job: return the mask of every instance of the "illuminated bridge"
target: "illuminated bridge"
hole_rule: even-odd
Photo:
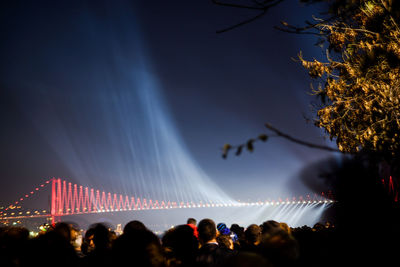
[[[52,178],[22,196],[17,200],[0,211],[0,220],[6,220],[45,217],[50,217],[53,222],[59,220],[60,217],[72,215],[125,211],[153,210],[162,209],[195,208],[232,207],[259,206],[280,206],[312,204],[317,205],[335,202],[330,192],[326,194],[322,192],[320,195],[314,194],[312,198],[310,195],[276,200],[269,200],[254,202],[237,202],[233,203],[211,202],[179,202],[167,200],[156,200],[137,197],[102,191],[68,182],[59,178]],[[23,205],[34,195],[44,191],[43,189],[51,187],[50,209],[33,210],[24,210]]]

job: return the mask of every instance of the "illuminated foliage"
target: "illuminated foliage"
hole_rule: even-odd
[[[387,0],[377,1],[335,1],[337,5],[332,5],[337,16],[331,21],[326,20],[314,25],[327,40],[329,44],[325,63],[317,60],[308,61],[299,55],[302,65],[309,71],[309,75],[319,83],[318,88],[313,92],[321,98],[321,105],[317,112],[316,126],[324,128],[332,140],[336,140],[339,149],[343,152],[354,153],[361,150],[386,154],[392,157],[400,155],[400,30],[399,26],[400,18],[400,11],[393,1]],[[339,16],[341,10],[347,10],[346,16]]]
[[[320,104],[316,111],[315,125],[326,130],[331,140],[335,140],[340,151],[346,153],[356,153],[360,151],[378,153],[392,159],[400,157],[400,14],[400,1],[384,0],[299,0],[308,4],[323,3],[327,9],[322,18],[315,18],[315,23],[306,21],[304,27],[297,27],[283,21],[281,26],[275,28],[285,32],[300,34],[314,34],[320,38],[318,44],[328,43],[325,63],[318,60],[307,61],[300,52],[299,58],[303,66],[308,70],[309,74],[317,83],[317,89],[313,89],[313,93],[320,98]],[[238,5],[234,3],[214,1],[216,4],[262,12],[252,18],[217,32],[223,32],[246,24],[263,15],[272,7],[282,1],[249,1],[244,5]],[[266,126],[279,136],[294,142],[311,147],[334,151],[328,148],[311,144],[282,133],[271,126]],[[230,150],[236,149],[236,155],[241,154],[243,146],[252,152],[254,139],[250,139],[249,143],[236,146],[226,145],[223,149],[224,158]]]

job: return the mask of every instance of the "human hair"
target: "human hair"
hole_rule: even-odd
[[[233,247],[233,242],[230,236],[228,235],[220,235],[217,237],[217,241],[220,247],[223,247],[228,249],[232,249]]]
[[[197,238],[193,235],[193,229],[188,225],[179,225],[166,231],[166,232],[162,238],[162,245],[166,254],[166,256],[170,262],[181,262],[183,266],[193,266],[195,263],[195,258],[197,254],[198,246],[199,246]]]
[[[123,233],[127,233],[128,234],[136,231],[143,230],[147,230],[147,227],[140,221],[136,220],[132,220],[127,223],[123,229]]]
[[[299,256],[299,244],[297,240],[293,236],[282,229],[268,233],[262,234],[261,241],[259,245],[261,255],[267,258],[275,266],[294,266]]]
[[[260,225],[263,234],[266,233],[270,233],[280,229],[279,222],[278,222],[274,220],[268,220],[264,222],[263,222],[261,226]]]
[[[112,248],[112,255],[113,265],[118,266],[128,266],[125,264],[130,263],[136,265],[134,266],[149,267],[165,267],[166,265],[160,241],[158,237],[151,231],[146,229],[125,233],[117,237]]]
[[[94,234],[93,238],[93,242],[95,246],[95,249],[105,249],[110,247],[111,245],[111,235],[109,230],[107,226],[103,223],[95,223],[97,224],[93,224],[91,227],[93,230],[93,234]]]
[[[196,225],[197,221],[196,219],[192,218],[188,218],[187,220],[187,224],[191,224]]]
[[[250,244],[255,244],[260,242],[261,234],[261,229],[258,225],[254,224],[249,225],[245,231],[245,237],[246,241]]]
[[[199,239],[201,243],[207,243],[207,242],[216,238],[216,226],[214,221],[210,219],[204,219],[199,222],[198,227]]]
[[[284,222],[280,222],[279,224],[280,228],[287,232],[289,234],[291,234],[291,229],[288,224]]]

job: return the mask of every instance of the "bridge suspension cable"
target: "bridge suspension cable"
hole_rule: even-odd
[[[330,203],[334,202],[331,192],[326,193],[322,192],[320,196],[316,194],[312,197],[309,195],[304,196],[283,199],[252,202],[221,203],[213,202],[181,202],[166,200],[161,201],[107,192],[94,189],[86,186],[86,187],[68,182],[59,178],[51,178],[33,190],[29,193],[24,195],[3,210],[0,210],[0,220],[11,219],[39,217],[50,217],[54,223],[59,218],[63,216],[78,214],[85,214],[105,212],[128,211],[132,211],[156,209],[197,208],[220,207],[258,206],[271,205],[275,206],[282,205]],[[24,211],[14,212],[15,209],[20,208],[21,203],[44,188],[51,184],[50,212],[47,210],[31,212],[32,211]]]

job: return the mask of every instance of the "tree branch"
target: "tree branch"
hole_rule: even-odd
[[[217,30],[216,33],[221,33],[226,32],[233,29],[244,25],[254,21],[259,18],[265,15],[266,14],[266,10],[264,10],[264,11],[257,15],[247,20],[245,20],[239,23],[233,25],[229,27],[225,28],[221,30]]]
[[[318,149],[325,150],[332,152],[338,152],[343,153],[340,150],[326,146],[320,145],[315,144],[304,141],[293,137],[286,134],[275,128],[271,125],[267,123],[266,122],[265,127],[273,132],[278,135],[276,136],[282,137],[292,142],[309,147]]]
[[[235,156],[239,156],[242,152],[245,149],[251,152],[254,150],[254,143],[259,141],[266,142],[269,137],[281,137],[286,139],[292,142],[311,148],[315,149],[319,149],[331,152],[335,152],[344,153],[338,149],[332,148],[327,146],[319,145],[312,143],[307,142],[293,137],[289,135],[282,132],[266,122],[265,126],[267,129],[275,133],[275,135],[270,135],[262,134],[255,138],[251,138],[245,143],[238,145],[225,144],[222,150],[222,157],[225,159],[230,151],[235,150]]]
[[[263,3],[256,1],[252,1],[255,2],[256,6],[246,5],[242,5],[231,3],[224,2],[220,2],[216,0],[212,0],[213,4],[224,6],[238,8],[242,9],[246,9],[262,11],[261,13],[249,19],[245,20],[221,30],[216,31],[217,33],[221,33],[226,32],[254,21],[261,17],[265,15],[269,9],[277,5],[284,0],[274,0],[264,1],[264,3]]]

